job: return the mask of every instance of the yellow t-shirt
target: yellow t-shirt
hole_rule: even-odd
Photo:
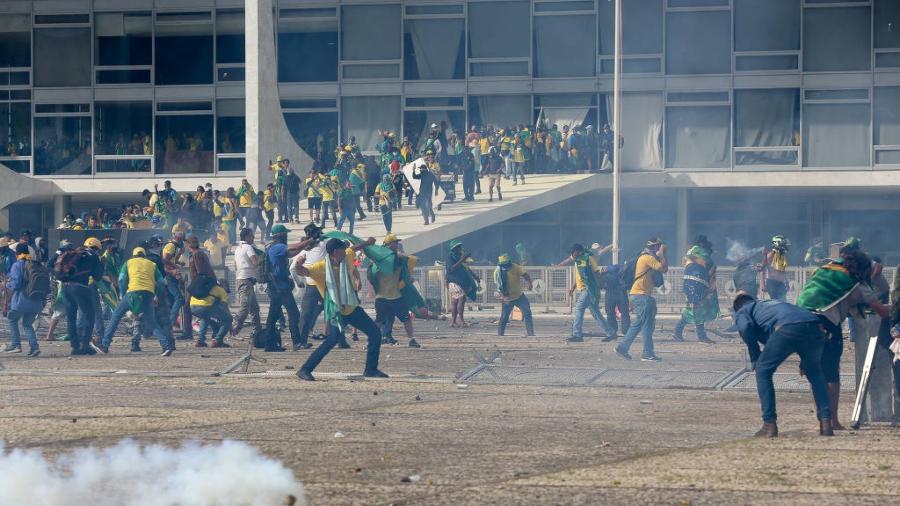
[[[380,271],[376,275],[378,284],[378,288],[375,299],[396,300],[402,297],[401,290],[405,288],[405,284],[400,278],[400,268],[395,268],[393,274],[386,274]],[[404,258],[408,263],[408,271],[412,272],[417,262],[417,257],[408,256]]]
[[[268,189],[264,191],[264,199],[263,206],[266,211],[270,211],[276,209],[277,205],[273,192]]]
[[[251,206],[255,193],[251,185],[250,187],[244,188],[242,187],[239,191],[239,206],[243,208]]]
[[[218,285],[214,285],[208,296],[202,299],[198,299],[192,296],[190,299],[190,306],[209,307],[213,306],[215,302],[220,301],[226,304],[228,303],[228,295],[222,287]]]
[[[309,272],[308,276],[315,282],[315,286],[324,300],[326,296],[326,266],[330,264],[330,259],[326,258],[307,267]],[[342,307],[341,312],[344,316],[351,314],[356,308],[356,306],[350,306],[346,305]],[[331,266],[332,267],[335,280],[340,280],[339,271],[339,267]],[[352,266],[352,261],[350,255],[352,252],[348,247],[348,256],[347,260]]]
[[[526,272],[519,264],[513,264],[507,273],[507,283],[508,295],[505,295],[507,299],[512,300],[516,299],[523,295],[522,277]],[[499,281],[498,276],[500,272],[499,267],[495,272],[495,281],[499,287]]]
[[[662,265],[655,255],[643,254],[638,258],[635,268],[635,280],[629,293],[632,295],[652,295],[654,287],[653,280],[652,271],[661,271]]]
[[[481,155],[485,155],[489,154],[490,144],[489,139],[482,137],[479,142]]]
[[[307,186],[307,198],[315,198],[320,197],[316,179],[311,177],[307,177],[305,181]]]
[[[576,291],[582,291],[586,289],[585,281],[581,277],[577,265],[574,269],[575,271],[575,275]],[[595,258],[591,256],[589,261],[590,265],[591,272],[597,272],[599,266]]]
[[[192,225],[186,222],[181,224],[177,223],[173,225],[172,232],[173,235],[177,233],[187,234],[192,229]]]
[[[331,186],[331,180],[330,176],[320,176],[317,187],[322,197],[323,202],[328,202],[334,200],[334,192]]]
[[[162,252],[162,259],[166,259],[170,257],[174,257],[179,252],[174,243],[170,242],[163,247]],[[172,261],[177,261],[177,256],[176,258]]]

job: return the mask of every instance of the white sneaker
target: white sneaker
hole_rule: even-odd
[[[22,352],[21,346],[12,346],[11,344],[7,344],[2,351],[5,353],[13,354]]]

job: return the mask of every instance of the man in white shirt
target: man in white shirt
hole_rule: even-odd
[[[293,350],[307,349],[313,347],[309,342],[309,336],[324,308],[324,302],[314,280],[307,276],[299,276],[297,266],[308,267],[326,258],[327,254],[325,248],[326,240],[320,237],[323,228],[310,222],[304,229],[307,238],[316,238],[320,239],[311,244],[309,249],[303,250],[292,260],[290,271],[296,282],[303,292],[300,309],[301,315],[301,327],[298,341],[293,344]]]
[[[254,247],[254,231],[248,228],[243,228],[240,232],[240,241],[234,252],[236,271],[236,281],[240,308],[234,320],[234,326],[232,330],[232,335],[236,335],[242,328],[249,314],[254,330],[254,336],[262,331],[260,309],[255,290],[256,282],[266,282],[259,279],[259,259],[261,252]]]

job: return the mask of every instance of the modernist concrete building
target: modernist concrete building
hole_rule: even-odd
[[[391,129],[416,139],[430,123],[444,121],[458,132],[471,125],[533,123],[539,114],[557,123],[610,123],[614,1],[602,0],[5,0],[0,3],[0,160],[2,175],[0,228],[51,226],[69,208],[119,199],[170,178],[183,190],[211,180],[217,187],[237,185],[242,177],[265,183],[268,161],[281,152],[302,169],[340,138],[353,135],[365,150],[373,149],[380,129]],[[892,237],[900,212],[900,0],[623,0],[623,150],[625,242],[632,245],[649,233],[667,233],[681,247],[694,232],[758,243],[781,231],[803,246],[815,235],[835,239],[851,232],[866,234],[874,248],[886,254],[900,254]],[[572,222],[608,236],[609,177],[600,176],[584,187],[585,195],[501,225],[509,230],[552,231],[567,241]]]

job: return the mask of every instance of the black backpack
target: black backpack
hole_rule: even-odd
[[[648,270],[639,274],[636,273],[636,269],[637,259],[634,259],[626,261],[625,266],[620,272],[619,274],[621,286],[627,290],[630,290],[634,283],[636,281],[645,275],[651,275],[654,287],[658,288],[663,286],[665,282],[663,273],[649,268]],[[646,253],[642,253],[639,257],[648,254]]]
[[[201,299],[208,297],[211,291],[216,284],[216,279],[212,276],[200,273],[192,280],[187,289],[192,298]]]
[[[40,262],[30,260],[25,264],[24,275],[24,281],[23,292],[25,296],[32,300],[39,301],[45,301],[51,292],[50,269]]]
[[[54,265],[54,277],[58,280],[64,282],[70,281],[78,276],[77,268],[78,264],[86,254],[84,250],[80,248],[73,250],[66,250],[58,256]]]

